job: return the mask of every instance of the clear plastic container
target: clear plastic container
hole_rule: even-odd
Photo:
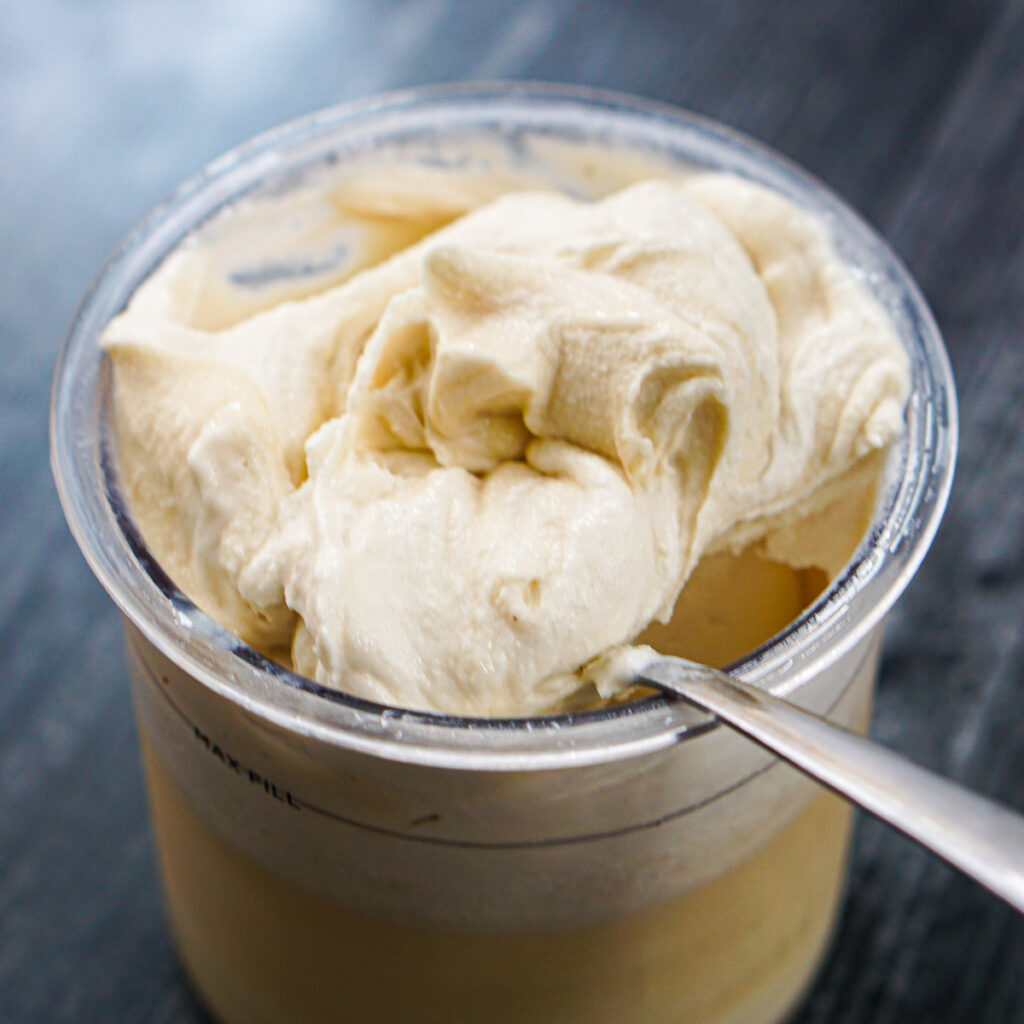
[[[171,922],[185,965],[212,1013],[227,1024],[304,1024],[329,1020],[767,1024],[788,1014],[814,975],[836,918],[849,840],[849,808],[755,746],[665,697],[579,714],[515,720],[462,719],[383,707],[323,688],[269,661],[224,630],[177,591],[145,548],[121,496],[109,413],[111,373],[97,346],[102,329],[159,261],[201,224],[239,197],[278,192],[331,165],[369,159],[457,166],[482,154],[510,170],[604,190],[629,178],[645,162],[726,169],[772,187],[829,222],[839,250],[891,314],[911,358],[913,387],[902,440],[892,453],[870,530],[850,564],[793,626],[730,667],[734,673],[857,730],[867,728],[883,618],[925,555],[948,495],[955,452],[956,408],[949,365],[930,312],[904,269],[874,233],[823,187],[773,153],[713,123],[653,103],[575,89],[518,84],[427,89],[329,110],[279,128],[222,157],[184,185],[137,227],[105,266],[76,317],[58,368],[53,400],[52,461],[67,519],[90,564],[124,615],[135,700]]]

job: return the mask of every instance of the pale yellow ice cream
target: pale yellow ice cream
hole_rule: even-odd
[[[498,196],[484,187],[462,197],[439,186],[419,210],[360,221],[373,256],[404,248],[310,294],[278,293],[267,307],[236,301],[217,279],[202,238],[169,258],[104,335],[115,366],[115,405],[123,471],[133,512],[150,547],[177,584],[224,625],[324,684],[388,704],[473,715],[527,714],[550,706],[578,689],[587,663],[631,644],[653,622],[667,619],[698,560],[754,546],[777,562],[835,573],[845,561],[884,448],[899,434],[908,386],[907,359],[889,319],[834,251],[825,226],[778,195],[730,175],[695,174],[675,180],[641,182],[594,203],[540,190]]]

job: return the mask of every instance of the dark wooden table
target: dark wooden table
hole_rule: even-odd
[[[443,0],[178,4],[15,2],[0,6],[0,383],[3,395],[0,588],[0,1022],[196,1024],[204,1019],[180,973],[164,926],[131,719],[117,616],[77,551],[62,521],[47,463],[46,420],[50,377],[62,334],[103,257],[133,222],[181,179],[217,153],[261,129],[316,108],[386,89],[445,79],[528,78],[579,82],[643,94],[702,112],[758,137],[816,173],[868,217],[906,260],[933,306],[952,353],[962,408],[962,443],[957,482],[944,526],[926,563],[893,615],[878,701],[876,736],[922,762],[1024,811],[1024,3],[830,2],[458,2]],[[862,819],[839,940],[799,1022],[921,1022],[1024,1022],[1024,919],[879,823]]]

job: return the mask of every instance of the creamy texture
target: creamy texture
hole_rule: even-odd
[[[539,191],[504,195],[464,214],[443,190],[447,204],[372,236],[419,240],[311,296],[213,315],[202,241],[171,256],[108,329],[104,344],[114,357],[117,423],[127,492],[146,541],[178,585],[226,626],[265,651],[289,651],[295,669],[327,685],[390,704],[472,715],[526,714],[548,707],[577,688],[587,663],[607,665],[654,620],[666,620],[700,556],[755,545],[778,561],[837,572],[850,550],[834,510],[877,478],[882,450],[899,434],[908,384],[907,358],[886,315],[836,255],[824,226],[780,196],[728,175],[696,174],[678,180],[641,182],[595,203]],[[482,188],[463,205],[489,198]]]

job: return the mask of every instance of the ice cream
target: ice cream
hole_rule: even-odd
[[[672,616],[693,570],[745,550],[794,570],[838,571],[862,532],[884,449],[899,434],[908,386],[907,357],[885,313],[836,254],[824,224],[767,189],[726,174],[695,173],[674,179],[639,182],[594,203],[549,191],[434,190],[423,208],[380,214],[370,251],[348,274],[247,305],[233,300],[201,235],[165,261],[108,328],[103,341],[114,362],[116,420],[123,478],[145,541],[179,587],[230,630],[321,683],[386,704],[468,715],[522,715],[553,707],[600,671],[614,672],[619,652]]]
[[[186,969],[213,1016],[227,1024],[297,1024],[338,1019],[778,1024],[807,989],[836,920],[849,842],[850,809],[750,741],[670,700],[639,701],[585,715],[470,721],[347,699],[269,664],[235,637],[324,684],[396,705],[497,715],[591,708],[654,649],[724,666],[751,680],[852,731],[867,729],[885,614],[929,545],[950,479],[955,404],[944,352],[921,296],[881,241],[818,184],[721,127],[631,99],[520,85],[452,88],[361,103],[287,125],[216,162],[148,217],[108,265],[74,323],[54,388],[54,469],[69,523],[124,616],[132,688],[170,925]],[[156,563],[227,632],[171,592]],[[738,170],[779,193],[700,167]]]

